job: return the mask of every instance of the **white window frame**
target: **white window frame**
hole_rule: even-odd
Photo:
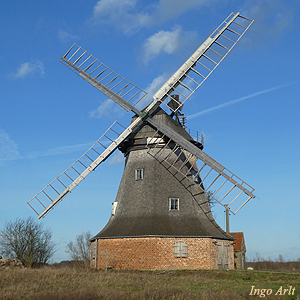
[[[179,211],[179,198],[177,197],[170,197],[169,200],[169,211]],[[171,203],[174,201],[176,203]]]
[[[188,245],[186,243],[182,242],[176,242],[174,245],[174,256],[177,257],[188,257]]]
[[[192,168],[191,172],[194,183],[195,182],[199,184],[201,180],[200,179],[199,173],[195,170],[193,169]]]
[[[143,180],[144,180],[144,168],[137,168],[139,169],[135,169],[135,179],[136,181]]]
[[[115,215],[118,203],[119,202],[113,202],[112,205],[112,216],[114,216]]]

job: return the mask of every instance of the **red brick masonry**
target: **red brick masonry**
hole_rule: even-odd
[[[117,238],[99,239],[92,242],[91,247],[92,254],[91,265],[95,269],[95,257],[96,259],[96,269],[104,269],[107,267],[113,267],[116,269],[137,269],[144,270],[167,269],[218,269],[218,248],[217,244],[221,242],[228,246],[228,269],[234,269],[234,253],[232,241],[210,238],[184,237],[186,238],[166,237],[136,237],[134,238]],[[174,257],[174,244],[178,242],[185,242],[188,246],[188,257]],[[97,240],[97,247],[94,246]]]

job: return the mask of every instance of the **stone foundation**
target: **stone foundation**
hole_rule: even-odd
[[[181,238],[177,237],[132,237],[128,238],[101,238],[93,241],[91,245],[92,256],[91,263],[91,268],[102,269],[110,268],[119,269],[132,269],[147,270],[170,269],[216,269],[221,268],[220,259],[220,252],[218,255],[218,248],[222,242],[227,252],[228,264],[228,269],[234,269],[234,259],[233,242],[229,240],[223,240],[206,237],[185,237]],[[174,250],[175,243],[184,243],[187,247],[187,257],[175,257]]]

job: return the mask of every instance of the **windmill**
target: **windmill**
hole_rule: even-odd
[[[111,217],[104,229],[92,239],[94,267],[100,266],[100,260],[107,265],[113,261],[118,268],[159,268],[154,263],[157,259],[158,252],[163,251],[161,239],[174,246],[174,255],[159,262],[160,267],[177,264],[179,268],[189,268],[188,260],[174,262],[173,258],[186,258],[192,253],[203,246],[210,253],[210,257],[217,254],[216,265],[205,262],[199,268],[215,266],[229,268],[231,263],[227,253],[233,253],[232,237],[222,230],[215,221],[212,215],[207,195],[235,214],[251,199],[255,197],[253,188],[203,151],[203,145],[188,134],[178,117],[182,115],[182,109],[186,102],[206,80],[241,38],[254,21],[236,13],[231,13],[205,41],[153,96],[153,101],[142,110],[138,109],[147,93],[108,67],[75,43],[61,59],[62,63],[126,110],[135,113],[128,128],[115,121],[97,141],[73,164],[26,203],[37,213],[39,219],[45,216],[89,174],[118,149],[125,154],[125,167],[116,199],[113,204]],[[128,250],[128,243],[135,242],[135,253],[140,253],[142,239],[147,246],[141,263],[141,254],[134,256],[135,266],[124,260],[124,253]],[[195,249],[188,245],[192,239],[198,245]],[[190,257],[190,266],[195,267],[195,258]],[[122,249],[123,253],[116,254],[117,249]],[[235,209],[231,207],[240,202]]]

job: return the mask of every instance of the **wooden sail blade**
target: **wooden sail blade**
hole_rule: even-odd
[[[122,107],[127,111],[132,110],[135,114],[140,114],[139,110],[137,110],[135,106],[146,96],[146,92],[121,76],[76,44],[73,45],[61,59],[61,62],[81,77]]]
[[[57,177],[26,203],[37,213],[38,218],[44,217],[48,213],[68,194],[99,165],[108,158],[138,125],[142,121],[138,119],[127,128],[115,121],[98,140],[77,160],[67,169]]]
[[[169,79],[154,95],[154,101],[150,105],[155,107],[155,103],[164,103],[171,111],[175,112],[181,109],[183,105],[193,94],[207,79],[233,48],[249,28],[254,21],[240,15],[239,13],[235,14],[231,13],[224,21],[205,41],[188,59]],[[182,105],[174,108],[168,105],[169,97],[176,94],[180,94]]]
[[[195,183],[196,182],[201,188],[207,192],[210,192],[211,197],[224,206],[227,199],[232,199],[225,204],[237,204],[236,200],[243,201],[243,204],[230,211],[234,214],[251,199],[255,197],[253,188],[243,180],[230,171],[225,167],[215,160],[174,130],[162,123],[158,123],[151,120],[147,120],[151,125],[158,129],[162,136],[162,140],[166,140],[164,147],[154,148],[157,143],[149,141],[149,153],[163,163],[168,168],[174,169],[177,172],[171,172],[174,174],[179,173]],[[163,150],[172,148],[174,153],[170,156],[170,151],[165,151]],[[177,156],[178,159],[174,159],[174,155]],[[184,169],[189,171],[188,172],[183,172]],[[181,164],[177,162],[181,160]]]

